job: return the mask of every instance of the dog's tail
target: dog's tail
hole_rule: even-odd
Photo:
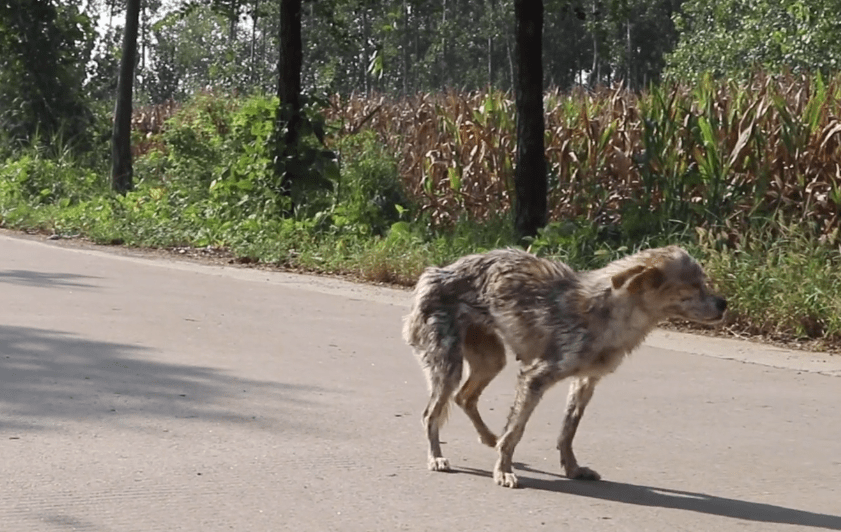
[[[444,290],[442,268],[427,268],[421,275],[415,288],[411,311],[403,319],[403,339],[408,344],[418,350],[425,350],[447,341],[447,336],[453,335],[457,337],[459,332],[455,330],[456,320],[453,309],[445,303],[443,296]]]
[[[439,268],[427,268],[420,277],[415,287],[410,313],[404,317],[403,338],[410,346],[420,350],[425,349],[433,339],[428,333],[431,324],[427,323],[435,310],[435,302],[440,300],[440,287],[437,281]]]
[[[434,396],[443,396],[445,408],[446,401],[460,382],[463,368],[463,355],[461,351],[463,332],[459,330],[457,315],[458,309],[443,299],[444,292],[442,270],[438,268],[428,268],[421,276],[416,286],[411,311],[404,319],[403,337],[406,342],[413,347],[426,376],[430,390]]]
[[[405,342],[416,349],[420,349],[424,344],[424,336],[423,332],[425,327],[425,319],[423,310],[419,304],[417,291],[411,307],[410,313],[403,317],[403,325],[402,336]]]

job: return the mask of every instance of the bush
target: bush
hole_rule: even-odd
[[[841,261],[841,251],[823,244],[800,226],[777,220],[755,228],[746,234],[737,247],[730,247],[721,236],[709,231],[699,230],[698,252],[719,289],[729,296],[733,327],[743,332],[768,336],[773,338],[824,339],[833,343],[841,340],[841,279],[837,274]]]
[[[5,196],[6,201],[13,200],[21,201],[34,205],[44,205],[59,203],[63,206],[73,205],[102,192],[105,184],[93,169],[85,168],[67,154],[57,159],[50,159],[43,156],[40,148],[28,148],[17,157],[10,157],[0,168],[0,195]]]
[[[335,227],[348,230],[363,235],[383,236],[392,224],[398,221],[404,213],[408,216],[409,201],[398,176],[396,161],[370,130],[363,133],[343,138],[338,144],[342,165],[340,177],[333,193],[332,222]]]

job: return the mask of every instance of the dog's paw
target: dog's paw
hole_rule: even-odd
[[[433,471],[437,471],[446,472],[450,471],[450,465],[448,459],[441,457],[430,457],[428,461],[428,466],[429,470]]]
[[[515,474],[508,472],[508,473],[500,471],[494,471],[494,480],[496,484],[503,487],[512,488],[518,488],[518,480]]]
[[[589,468],[585,467],[577,467],[571,471],[567,471],[567,477],[571,479],[579,480],[583,480],[596,481],[601,480],[601,476],[595,471]]]
[[[486,434],[479,434],[479,442],[490,447],[495,448],[497,444],[497,437],[490,433]]]

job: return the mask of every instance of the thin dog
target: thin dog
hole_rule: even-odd
[[[573,377],[558,444],[561,465],[569,478],[593,480],[601,479],[596,471],[579,465],[571,447],[579,422],[599,380],[616,369],[625,357],[665,318],[679,318],[706,323],[722,321],[728,303],[710,291],[703,268],[680,246],[645,250],[613,262],[601,269],[578,273],[562,262],[547,260],[517,249],[504,249],[464,257],[447,267],[428,267],[417,282],[411,312],[404,319],[403,337],[413,348],[427,379],[431,396],[422,417],[428,441],[428,469],[448,472],[450,464],[442,455],[439,436],[452,394],[478,431],[481,442],[499,451],[492,478],[500,486],[516,488],[519,482],[512,470],[513,453],[529,418],[545,391],[566,377]],[[515,400],[500,438],[486,426],[476,406],[481,393],[506,365],[506,347],[520,363]],[[464,360],[469,368],[466,381],[460,386]]]

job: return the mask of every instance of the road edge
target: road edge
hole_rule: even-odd
[[[353,299],[364,300],[408,309],[411,294],[409,290],[359,283],[333,277],[311,275],[232,265],[203,263],[197,260],[183,259],[124,248],[104,248],[94,245],[68,245],[60,241],[49,241],[30,235],[20,235],[7,230],[0,230],[0,240],[8,240],[27,245],[53,247],[71,252],[183,271],[190,271],[207,275],[228,277],[251,282],[266,283]],[[841,377],[841,356],[805,351],[798,351],[747,340],[708,336],[662,329],[657,329],[648,336],[643,345],[690,354],[796,371]]]

